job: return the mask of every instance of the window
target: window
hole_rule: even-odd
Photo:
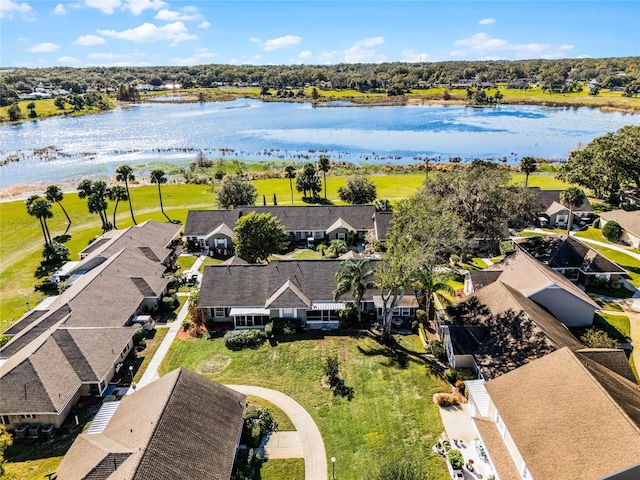
[[[402,307],[402,311],[401,315],[404,317],[408,317],[410,314],[410,308],[408,307]]]
[[[337,235],[337,239],[340,240],[346,241],[346,234],[344,233],[338,233]]]
[[[37,418],[37,415],[33,414],[24,414],[19,416],[21,417],[19,418],[26,419],[33,419]]]
[[[225,317],[225,311],[224,307],[215,307],[214,310],[214,315],[216,318]]]
[[[499,414],[499,413],[496,412],[496,424],[502,436],[504,437],[506,431],[506,427],[502,419]]]
[[[322,231],[315,231],[314,234],[314,238],[319,239],[325,238],[324,237],[324,232]]]

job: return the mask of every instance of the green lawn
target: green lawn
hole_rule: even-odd
[[[620,341],[625,342],[630,341],[630,321],[628,317],[624,315],[618,315],[599,313],[594,320],[594,324],[599,328],[611,333],[610,337],[616,336]]]
[[[575,236],[589,239],[605,243],[612,243],[604,237],[600,228],[588,227],[588,228],[575,233]]]
[[[290,395],[307,409],[317,423],[323,437],[328,458],[336,456],[341,480],[372,478],[385,458],[415,458],[422,462],[430,473],[427,479],[448,479],[443,459],[432,453],[430,449],[443,429],[438,409],[432,402],[432,395],[437,392],[448,390],[448,386],[430,372],[421,355],[421,346],[417,336],[398,337],[399,345],[393,350],[386,349],[370,338],[363,338],[328,335],[324,337],[289,338],[272,348],[268,343],[258,349],[235,352],[227,350],[221,339],[179,339],[174,342],[161,367],[162,375],[180,366],[195,370],[213,354],[226,355],[232,360],[225,369],[208,377],[223,383],[257,385],[278,390]],[[355,388],[353,401],[334,396],[321,382],[324,362],[329,355],[337,355],[340,362],[340,372],[347,385]]]
[[[295,431],[296,429],[288,415],[278,407],[272,403],[260,397],[256,397],[248,394],[247,399],[247,404],[252,404],[260,408],[267,408],[278,425],[277,431]]]
[[[201,264],[199,268],[199,273],[203,273],[205,265],[206,266],[213,265],[217,265],[222,264],[224,260],[220,258],[212,257],[207,256],[203,262]]]
[[[589,246],[620,266],[628,272],[628,281],[633,285],[640,288],[640,262],[629,255],[606,247],[602,247],[594,244],[589,244]]]
[[[195,255],[180,255],[178,258],[177,262],[183,272],[189,270],[193,266],[196,261],[198,257]]]
[[[290,459],[277,459],[269,460],[262,464],[259,474],[259,478],[262,480],[304,480],[305,476],[304,471],[304,459],[300,458],[294,458]]]
[[[137,353],[137,358],[142,360],[136,371],[134,378],[134,382],[139,382],[145,372],[147,367],[169,330],[169,328],[159,328],[155,330],[153,338],[146,338],[146,345],[145,349]]]
[[[534,173],[529,176],[528,183],[528,187],[538,187],[544,190],[564,190],[572,185],[556,178],[554,173],[550,172],[540,172],[538,173]],[[515,172],[512,175],[512,184],[520,184],[524,185],[525,179],[525,175],[521,173]]]
[[[28,118],[28,112],[27,105],[32,102],[34,102],[36,106],[35,110],[38,116],[38,119],[41,119],[53,116],[68,115],[77,116],[95,113],[101,113],[105,112],[96,108],[97,107],[86,106],[81,110],[77,111],[73,111],[71,105],[67,103],[65,109],[63,110],[58,109],[54,104],[56,98],[48,98],[50,99],[26,100],[22,100],[18,102],[18,104],[22,112],[24,122],[25,121],[33,121],[33,119]],[[0,121],[8,121],[8,106],[0,107]],[[116,104],[115,100],[111,99],[110,103],[112,108]]]
[[[315,250],[309,249],[297,249],[293,253],[289,255],[297,260],[317,260],[322,259],[327,257],[323,257],[321,253]]]

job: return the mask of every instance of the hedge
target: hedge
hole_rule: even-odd
[[[267,340],[267,336],[263,330],[249,329],[247,330],[236,330],[227,332],[224,336],[225,345],[228,349],[236,351],[248,348],[258,348]]]

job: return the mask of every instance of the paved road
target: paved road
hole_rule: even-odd
[[[233,385],[226,386],[247,395],[253,395],[269,401],[284,411],[290,418],[300,436],[303,451],[305,466],[305,480],[328,480],[328,471],[325,447],[320,432],[310,414],[298,403],[290,397],[278,391],[255,386]]]

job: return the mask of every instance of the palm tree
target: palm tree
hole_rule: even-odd
[[[111,200],[116,202],[114,207],[113,218],[113,228],[117,230],[116,221],[116,216],[118,205],[120,201],[124,201],[129,199],[128,193],[125,187],[117,185],[110,188],[108,192],[108,198]]]
[[[50,234],[46,220],[53,217],[53,214],[51,210],[51,203],[45,198],[41,197],[38,195],[33,195],[25,201],[28,214],[38,218],[40,222],[46,247],[53,243]]]
[[[529,186],[528,185],[528,178],[531,173],[535,172],[537,167],[535,158],[531,156],[525,156],[521,158],[519,167],[521,172],[525,174],[525,187]]]
[[[108,222],[107,211],[108,205],[106,198],[109,194],[109,189],[104,181],[91,182],[93,181],[86,179],[81,181],[77,188],[79,198],[82,199],[87,198],[89,211],[91,213],[96,213],[99,215],[101,222],[103,231],[109,231],[112,225]]]
[[[150,176],[151,182],[158,185],[158,191],[161,209],[162,214],[166,217],[169,222],[171,222],[171,220],[164,211],[161,189],[161,184],[167,183],[167,179],[164,171],[160,169],[156,169],[151,172]]]
[[[455,298],[455,291],[448,282],[451,275],[443,266],[439,269],[427,268],[420,269],[416,274],[416,278],[412,283],[412,287],[415,292],[423,292],[420,296],[424,298],[424,305],[428,320],[431,320],[433,316],[433,298],[435,293],[443,293]],[[445,303],[449,303],[447,297],[442,297]]]
[[[288,178],[290,182],[291,200],[292,206],[294,202],[293,197],[293,190],[292,181],[296,176],[296,172],[295,167],[294,167],[290,165],[285,167],[285,172],[286,178]]]
[[[133,170],[128,164],[123,164],[116,168],[116,181],[124,181],[126,190],[127,198],[129,205],[132,220],[135,225],[137,225],[134,215],[132,207],[131,198],[128,185],[128,181],[134,181],[135,177],[133,174]],[[115,228],[115,221],[114,226]]]
[[[567,235],[571,234],[570,233],[571,227],[573,220],[573,209],[581,206],[586,199],[584,192],[578,187],[571,187],[566,190],[562,192],[560,197],[561,203],[569,208],[569,216],[567,228]]]
[[[323,179],[325,195],[324,194],[325,201],[327,198],[327,193],[326,176],[326,172],[330,170],[330,165],[328,157],[327,157],[323,155],[319,158],[318,166],[318,170],[323,172]]]
[[[333,293],[334,300],[338,300],[343,295],[350,291],[354,299],[354,303],[356,304],[358,313],[358,321],[361,322],[361,302],[366,290],[374,288],[373,276],[374,272],[368,259],[350,260],[342,261],[339,271],[335,275],[337,286]]]
[[[52,203],[57,203],[61,208],[65,215],[67,219],[67,226],[63,235],[66,235],[71,225],[71,220],[65,208],[61,203],[64,197],[63,193],[57,185],[51,185],[47,187],[45,194],[47,200]]]

